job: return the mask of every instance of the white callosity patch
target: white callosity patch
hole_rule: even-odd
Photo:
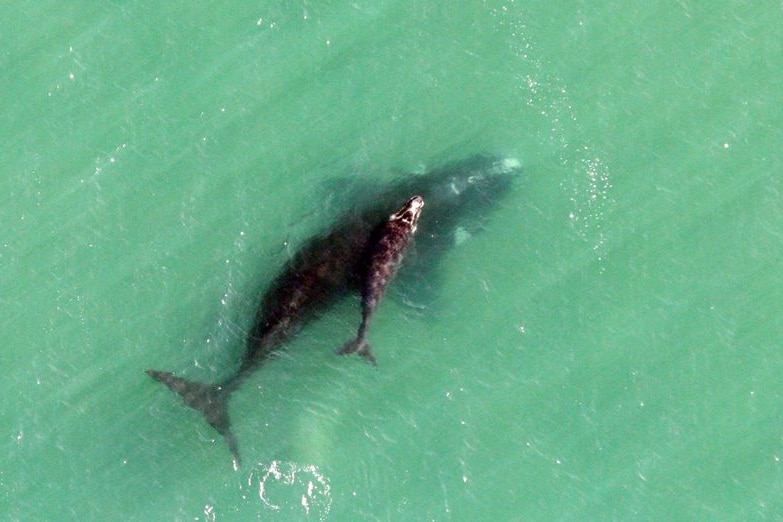
[[[501,160],[497,161],[493,166],[492,170],[490,170],[490,174],[494,175],[499,174],[508,174],[521,169],[522,165],[521,161],[519,159],[512,157],[506,157]]]

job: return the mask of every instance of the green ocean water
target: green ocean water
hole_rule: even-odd
[[[0,7],[0,92],[5,105],[0,126],[0,318],[3,335],[0,422],[0,519],[15,520],[783,520],[783,356],[781,349],[783,206],[783,4],[769,1],[564,2],[304,1],[233,2],[16,2]],[[463,237],[442,262],[437,301],[423,314],[392,298],[383,303],[371,328],[379,369],[332,354],[358,324],[357,301],[345,302],[308,327],[231,398],[231,413],[246,461],[235,473],[226,446],[197,414],[143,372],[148,367],[174,370],[205,381],[231,370],[260,292],[296,247],[335,215],[330,181],[342,178],[387,182],[399,171],[419,171],[480,152],[514,156],[524,164],[524,178],[493,210],[482,233]]]

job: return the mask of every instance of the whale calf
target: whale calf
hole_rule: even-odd
[[[306,241],[286,263],[261,297],[253,325],[248,334],[239,366],[228,378],[216,383],[200,383],[184,379],[171,372],[148,369],[146,373],[178,394],[186,405],[201,413],[205,419],[225,440],[232,454],[234,469],[238,469],[241,463],[238,442],[231,429],[228,405],[231,395],[305,324],[349,294],[359,292],[370,296],[379,289],[368,291],[367,267],[372,265],[373,255],[379,253],[378,232],[389,219],[389,215],[404,211],[411,202],[421,211],[417,198],[426,201],[427,210],[416,216],[418,220],[414,251],[407,254],[396,280],[416,288],[430,288],[438,261],[455,243],[458,232],[482,226],[488,212],[510,188],[522,167],[516,159],[484,155],[478,155],[422,174],[408,174],[400,180],[385,187],[375,187],[368,192],[349,197],[350,205],[328,229]],[[355,348],[360,352],[364,331],[376,304],[363,304],[363,317]],[[389,277],[375,279],[385,288],[399,265],[396,252],[387,266]],[[410,239],[411,233],[405,237],[400,253]],[[350,342],[341,351],[350,352]],[[368,350],[368,359],[375,360]]]
[[[416,230],[418,220],[424,205],[423,199],[419,196],[414,196],[396,213],[390,216],[389,220],[380,227],[378,233],[373,236],[368,245],[368,254],[362,277],[362,320],[355,338],[345,343],[338,353],[343,354],[358,353],[374,365],[378,365],[369,343],[366,340],[366,331],[372,316],[389,283],[398,270],[406,248]]]

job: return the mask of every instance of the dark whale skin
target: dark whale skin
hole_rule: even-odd
[[[488,212],[511,187],[521,170],[519,162],[513,159],[486,155],[477,155],[462,161],[449,164],[421,175],[411,174],[385,188],[379,189],[357,201],[325,232],[306,241],[284,266],[262,296],[254,322],[247,336],[243,355],[237,371],[220,383],[200,383],[187,380],[168,372],[148,369],[146,373],[178,394],[188,406],[202,413],[205,419],[226,441],[233,456],[234,469],[238,469],[241,463],[237,440],[232,433],[227,401],[236,389],[305,324],[338,300],[353,292],[367,294],[368,274],[381,232],[390,217],[416,196],[426,201],[427,209],[418,220],[414,263],[405,262],[398,279],[408,270],[415,284],[426,283],[442,254],[453,245],[458,228],[482,222]],[[364,340],[363,331],[377,304],[366,304],[363,296],[363,318],[357,338]],[[386,280],[379,278],[384,290],[399,266],[398,259]],[[359,341],[357,351],[371,361],[376,361],[369,350],[364,354]],[[350,353],[350,340],[339,352]],[[400,251],[406,248],[408,235]]]
[[[387,287],[398,271],[405,251],[417,228],[417,224],[424,204],[423,199],[418,195],[409,199],[403,207],[386,221],[370,239],[365,265],[362,270],[362,320],[355,338],[344,344],[338,353],[343,354],[357,353],[365,358],[370,363],[377,366],[377,362],[370,345],[366,340],[366,332],[370,321]]]

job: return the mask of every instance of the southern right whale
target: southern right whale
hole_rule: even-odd
[[[361,292],[363,271],[372,256],[374,246],[373,239],[386,220],[415,194],[426,201],[427,208],[419,220],[413,256],[408,256],[398,278],[405,276],[418,283],[427,281],[441,254],[453,245],[457,231],[484,219],[488,211],[511,186],[521,167],[516,159],[484,155],[477,156],[441,167],[421,175],[411,174],[386,187],[349,199],[351,203],[330,228],[306,241],[287,262],[261,298],[253,325],[246,337],[245,347],[238,367],[227,379],[214,383],[200,383],[178,377],[174,373],[149,369],[146,373],[177,393],[188,406],[200,412],[211,426],[224,437],[233,456],[234,468],[238,469],[240,462],[238,443],[231,429],[228,406],[230,396],[258,368],[305,324],[338,300],[353,292]]]
[[[340,354],[358,353],[374,365],[378,365],[369,343],[366,340],[366,332],[371,318],[389,283],[398,270],[406,249],[417,228],[417,224],[424,204],[423,199],[418,195],[413,197],[381,227],[375,237],[371,237],[367,249],[366,262],[361,274],[362,320],[355,338],[344,344],[338,352]]]

